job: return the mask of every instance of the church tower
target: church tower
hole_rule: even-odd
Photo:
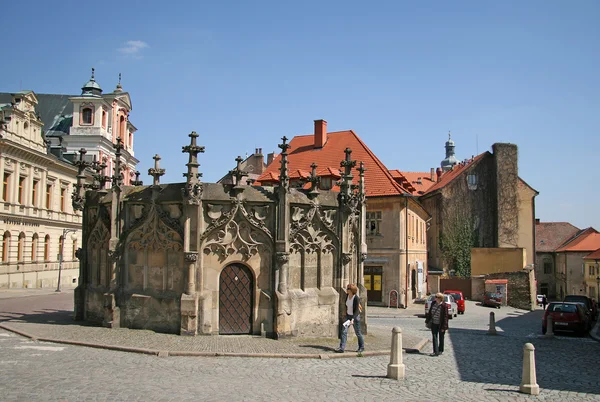
[[[441,168],[445,171],[451,170],[458,162],[455,156],[455,143],[451,138],[451,134],[449,131],[448,136],[448,141],[445,143],[446,157],[445,159],[441,161]]]

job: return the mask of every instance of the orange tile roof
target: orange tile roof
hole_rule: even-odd
[[[431,180],[431,172],[402,172],[396,169],[390,171],[395,180],[414,195],[422,195],[431,187],[436,183]],[[402,184],[404,183],[408,183],[408,185]]]
[[[345,158],[344,150],[349,147],[352,151],[351,158],[358,162],[352,172],[354,184],[358,182],[358,174],[356,170],[362,160],[366,169],[365,178],[366,196],[389,196],[407,193],[395,180],[384,165],[351,129],[346,131],[331,132],[327,134],[327,143],[321,148],[314,148],[314,135],[295,136],[289,143],[288,156],[288,167],[289,171],[296,169],[309,170],[312,163],[316,163],[320,167],[326,167],[331,174],[337,173],[340,169],[331,167],[340,166],[340,162]],[[264,173],[257,180],[256,184],[259,185],[264,182],[271,182],[273,176],[278,178],[279,174],[281,155],[278,155],[275,161],[269,165]]]
[[[442,188],[450,183],[464,172],[468,168],[479,162],[481,160],[487,155],[491,155],[492,154],[488,151],[476,156],[468,161],[467,163],[460,163],[455,165],[453,169],[445,172],[441,176],[440,180],[426,190],[425,194],[430,194]]]
[[[579,252],[586,251],[590,252],[596,250],[600,247],[600,234],[594,229],[590,227],[582,231],[580,234],[570,241],[569,241],[557,250],[557,252]]]
[[[584,259],[599,260],[600,260],[600,248],[599,248],[585,257],[584,258]]]

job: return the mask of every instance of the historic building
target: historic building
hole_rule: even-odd
[[[273,186],[248,186],[244,178],[248,173],[236,168],[231,174],[233,184],[200,183],[198,154],[204,152],[204,147],[197,145],[197,133],[190,133],[191,143],[182,150],[190,155],[185,183],[160,184],[159,178],[165,171],[158,166],[159,156],[155,156],[156,166],[148,171],[153,177],[153,184],[148,186],[127,186],[120,180],[122,144],[115,144],[116,162],[112,189],[86,192],[82,182],[78,182],[74,205],[83,208],[83,247],[79,285],[75,293],[75,318],[101,323],[110,327],[142,328],[185,335],[208,334],[260,334],[278,337],[291,336],[313,336],[338,337],[340,325],[340,312],[345,302],[345,286],[362,278],[366,246],[364,242],[364,164],[352,159],[353,149],[340,149],[336,156],[331,154],[336,165],[341,165],[339,193],[318,188],[319,179],[314,168],[308,178],[311,185],[306,189],[295,187],[289,165],[290,146],[284,136],[278,161],[277,183]],[[86,167],[83,161],[79,166],[81,172]]]
[[[352,149],[355,158],[364,162],[365,169],[365,192],[367,204],[365,225],[368,254],[364,264],[364,274],[357,279],[362,296],[366,292],[369,303],[375,305],[411,305],[414,299],[424,295],[426,291],[427,262],[426,223],[430,216],[411,192],[412,187],[405,183],[400,183],[360,138],[351,130],[332,132],[327,132],[327,121],[317,119],[314,123],[314,132],[308,135],[296,136],[290,141],[289,161],[290,185],[299,188],[306,187],[310,175],[313,170],[319,179],[319,187],[323,190],[339,190],[338,181],[342,176],[338,155],[348,148]],[[256,181],[262,185],[276,185],[279,181],[277,171],[281,157],[277,157],[274,161]]]
[[[587,296],[598,301],[600,294],[599,292],[600,288],[600,247],[598,249],[584,257],[584,277],[585,283],[587,290]]]
[[[537,294],[541,294],[545,295],[552,300],[557,300],[560,294],[559,278],[560,274],[557,268],[557,249],[580,232],[580,229],[567,222],[541,222],[536,218],[535,234],[536,244],[536,254],[535,269],[537,281]]]
[[[266,163],[262,148],[256,148],[254,153],[244,159],[239,155],[236,159],[237,165],[235,169],[227,173],[227,174],[217,181],[217,183],[228,184],[234,183],[233,173],[234,173],[238,170],[242,170],[247,173],[246,180],[249,184],[254,183],[262,174],[265,170],[273,161],[276,156],[274,152],[267,154]]]
[[[28,90],[15,93],[0,93],[0,176],[3,182],[0,192],[2,207],[0,211],[0,233],[2,237],[2,260],[0,264],[0,287],[7,288],[34,287],[59,287],[59,272],[61,286],[77,286],[79,262],[75,254],[81,243],[82,214],[73,208],[70,201],[76,180],[77,170],[73,163],[81,146],[89,149],[88,158],[97,160],[89,167],[95,169],[100,182],[107,182],[106,175],[115,163],[112,144],[117,142],[117,137],[123,136],[126,143],[122,158],[126,166],[124,181],[129,182],[137,161],[133,156],[133,133],[135,129],[129,122],[128,116],[131,106],[129,95],[122,91],[120,82],[113,93],[104,95],[93,77],[83,86],[81,96],[38,94]],[[88,170],[83,174],[90,185],[93,171]]]
[[[450,268],[442,256],[441,240],[444,234],[448,236],[456,236],[462,225],[467,224],[472,229],[473,247],[494,248],[524,248],[526,265],[533,267],[535,256],[534,236],[535,232],[535,197],[538,193],[518,176],[517,145],[497,143],[492,146],[492,152],[486,152],[459,163],[445,171],[441,167],[436,170],[436,182],[428,187],[419,198],[426,210],[432,214],[428,234],[428,260],[431,267],[443,269],[447,274]],[[452,142],[452,155],[455,148]]]

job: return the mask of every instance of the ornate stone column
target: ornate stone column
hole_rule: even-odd
[[[191,295],[196,292],[195,284],[196,272],[196,264],[198,257],[198,252],[185,252],[184,254],[185,260],[188,265],[188,281],[185,293]]]

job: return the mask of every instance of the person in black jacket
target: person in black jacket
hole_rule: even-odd
[[[360,297],[357,295],[358,289],[355,284],[348,284],[346,290],[347,295],[346,302],[346,313],[343,317],[342,334],[339,348],[335,349],[335,353],[344,353],[346,345],[348,329],[350,325],[353,325],[358,341],[358,348],[356,352],[360,353],[364,351],[364,339],[360,327]]]
[[[430,325],[432,334],[433,352],[430,356],[438,356],[444,353],[444,339],[445,333],[448,329],[448,306],[444,300],[444,295],[441,293],[437,293],[426,315],[426,323]]]

